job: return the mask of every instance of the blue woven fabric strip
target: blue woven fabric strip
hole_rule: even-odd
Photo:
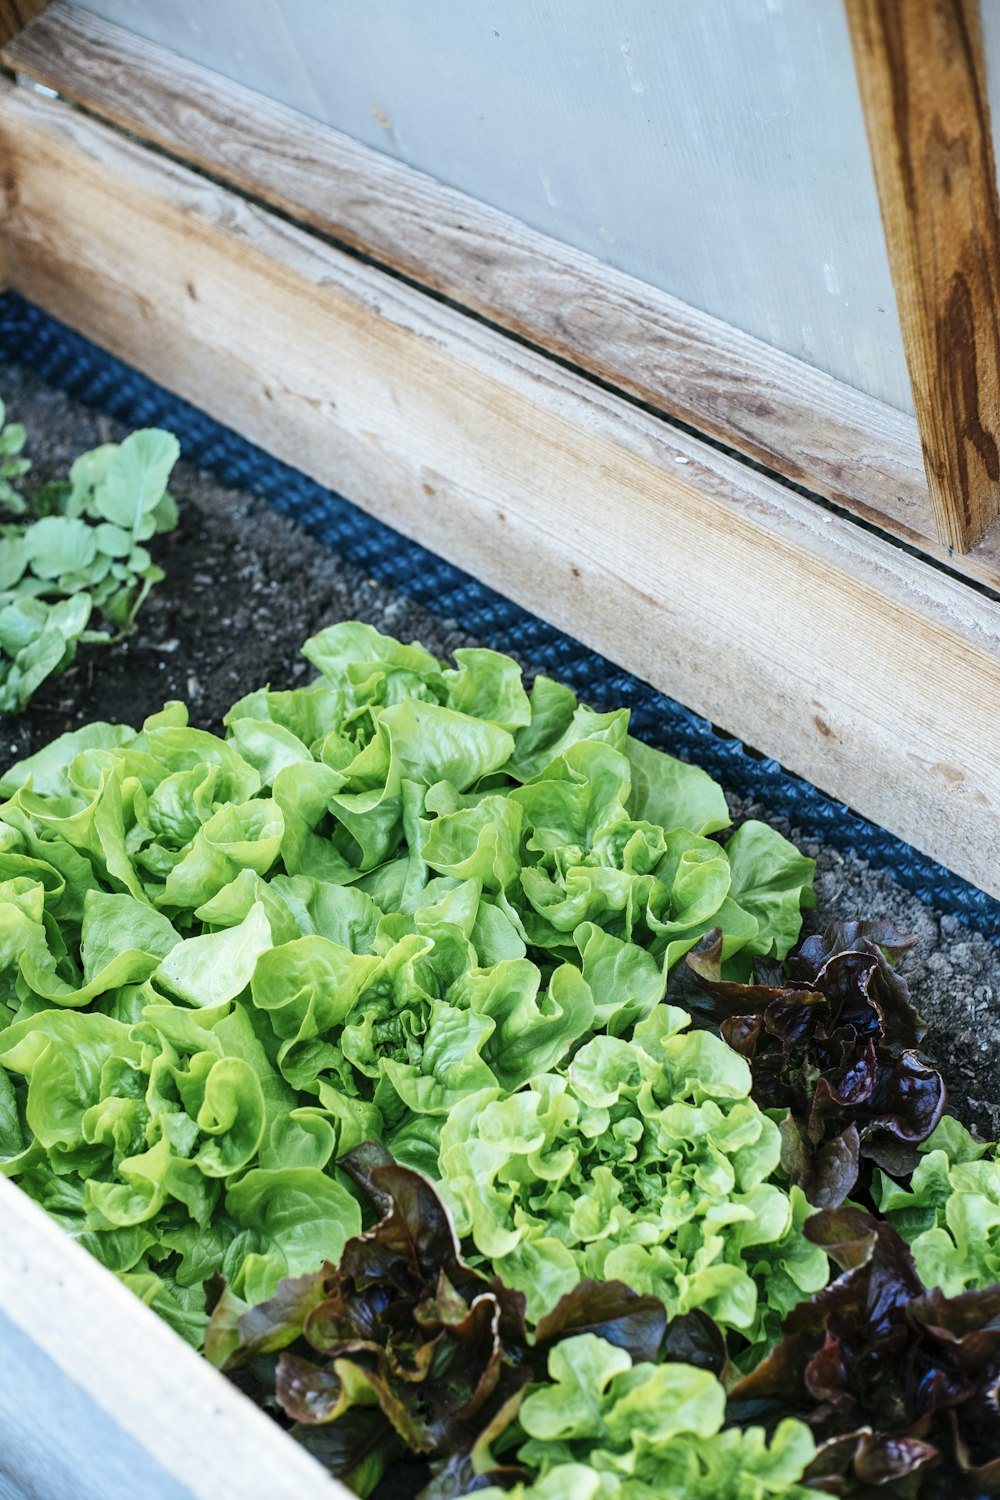
[[[310,530],[318,539],[374,576],[498,649],[514,649],[526,662],[567,682],[595,708],[629,705],[633,730],[644,739],[696,763],[742,797],[752,797],[795,824],[804,838],[814,838],[889,870],[899,883],[942,912],[954,914],[1000,944],[1000,904],[898,839],[830,799],[771,759],[760,757],[737,740],[720,735],[701,718],[422,547],[406,539],[349,502],[277,460],[12,293],[0,295],[0,356],[29,366],[52,384],[132,426],[156,425],[176,432],[186,459],[211,472],[221,482],[257,494]]]

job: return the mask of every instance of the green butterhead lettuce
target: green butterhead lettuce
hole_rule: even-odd
[[[537,1477],[510,1490],[484,1489],[484,1500],[497,1500],[509,1493],[521,1500],[657,1500],[669,1496],[688,1500],[764,1500],[771,1495],[803,1500],[819,1493],[799,1483],[816,1449],[806,1424],[788,1418],[778,1424],[769,1442],[762,1427],[723,1430],[726,1393],[712,1373],[683,1364],[633,1364],[627,1352],[588,1332],[559,1343],[548,1356],[549,1383],[531,1387],[521,1403],[517,1419],[527,1439],[517,1451],[517,1461]]]
[[[538,1318],[583,1276],[618,1279],[662,1299],[670,1315],[702,1309],[722,1324],[757,1338],[774,1331],[778,1313],[826,1282],[826,1257],[802,1238],[803,1205],[770,1180],[781,1158],[779,1128],[749,1099],[750,1075],[745,1063],[720,1040],[705,1032],[688,1032],[685,1012],[662,1004],[636,1026],[631,1041],[599,1035],[584,1045],[565,1069],[536,1076],[526,1088],[510,1095],[491,1088],[457,1102],[441,1131],[440,1166],[442,1190],[460,1229],[507,1282],[527,1295],[529,1317]],[[405,1132],[390,1147],[406,1158]]]
[[[881,1212],[909,1244],[920,1278],[928,1286],[941,1288],[946,1296],[984,1289],[1000,1281],[1000,1163],[997,1146],[979,1142],[955,1119],[947,1115],[920,1149],[922,1157],[906,1187],[879,1173],[874,1193]]]
[[[269,1294],[282,1276],[303,1271],[360,1228],[360,1213],[353,1195],[327,1172],[336,1136],[323,1117],[296,1108],[295,1096],[274,1072],[244,1010],[224,1004],[198,1013],[159,1002],[145,1005],[137,1022],[67,1009],[42,1011],[11,1026],[0,1037],[4,1097],[1,1170],[13,1177],[112,1270],[156,1277],[148,1300],[180,1300],[188,1326],[200,1333],[205,1319],[184,1296],[222,1266],[241,1294],[255,1301]]]
[[[747,1100],[747,1066],[714,1039],[684,1032],[684,1014],[662,1004],[671,968],[710,928],[721,928],[723,965],[788,951],[809,886],[811,863],[759,824],[745,824],[725,847],[710,836],[728,823],[724,796],[704,773],[629,738],[627,711],[595,712],[543,676],[526,692],[516,663],[488,649],[458,651],[454,667],[355,622],[326,629],[304,648],[323,677],[296,691],[257,690],[233,706],[225,739],[190,727],[182,704],[169,704],[137,733],[123,726],[88,725],[5,772],[0,790],[0,1134],[5,1170],[164,1315],[191,1334],[204,1312],[200,1282],[220,1269],[248,1302],[267,1296],[278,1277],[336,1254],[357,1225],[358,1204],[336,1174],[336,1159],[371,1138],[446,1185],[487,1253],[502,1256],[550,1302],[584,1273],[626,1276],[680,1307],[708,1307],[755,1338],[791,1288],[812,1289],[817,1269],[802,1249],[797,1202],[767,1180],[777,1161],[777,1129]],[[74,500],[99,506],[103,527],[123,528],[125,493],[141,495],[132,523],[148,536],[169,452],[141,441],[74,469]],[[454,1184],[478,1176],[476,1204]],[[536,1169],[542,1188],[517,1201]],[[484,1170],[461,1152],[487,1152]]]

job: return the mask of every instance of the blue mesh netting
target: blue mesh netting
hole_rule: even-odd
[[[734,739],[720,735],[701,718],[453,566],[369,516],[349,502],[276,459],[13,294],[0,295],[0,356],[28,365],[55,386],[133,426],[155,425],[174,430],[183,443],[185,458],[211,472],[221,482],[255,493],[308,528],[318,539],[377,578],[497,648],[516,650],[526,662],[561,678],[596,708],[629,704],[636,734],[700,765],[742,797],[752,797],[795,824],[804,838],[814,838],[843,851],[849,848],[873,864],[889,870],[899,883],[942,912],[954,914],[1000,943],[1000,903],[766,758],[761,758]]]

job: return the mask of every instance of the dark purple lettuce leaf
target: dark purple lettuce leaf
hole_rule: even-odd
[[[694,1309],[689,1313],[676,1316],[667,1325],[660,1352],[664,1362],[687,1364],[710,1371],[728,1387],[736,1373],[731,1363],[725,1335],[713,1318],[701,1309]]]
[[[430,1480],[420,1492],[419,1500],[454,1500],[489,1487],[510,1488],[518,1481],[530,1482],[530,1472],[515,1461],[501,1462],[493,1451],[496,1444],[509,1450],[524,1436],[513,1428],[523,1393],[523,1386],[504,1406],[500,1407],[480,1433],[470,1449],[435,1460]]]
[[[526,1326],[524,1297],[464,1263],[447,1211],[427,1178],[395,1164],[382,1147],[367,1142],[339,1163],[381,1217],[372,1228],[347,1242],[338,1266],[328,1263],[313,1275],[285,1279],[270,1300],[250,1309],[223,1287],[213,1310],[206,1341],[206,1354],[263,1404],[274,1403],[293,1431],[341,1479],[350,1474],[360,1493],[368,1493],[380,1474],[379,1453],[391,1457],[403,1450],[432,1459],[436,1473],[434,1496],[463,1493],[453,1486],[470,1481],[472,1453],[487,1434],[491,1445],[514,1420],[523,1386],[544,1375],[549,1350],[557,1340],[590,1330],[627,1349],[636,1363],[657,1356],[667,1320],[662,1303],[616,1282],[583,1281],[559,1301],[531,1336]],[[515,1479],[517,1471],[500,1469],[496,1481]],[[376,1436],[380,1426],[385,1442],[381,1450]]]
[[[628,1351],[634,1363],[655,1360],[663,1342],[666,1317],[664,1306],[653,1296],[636,1294],[622,1282],[607,1282],[585,1279],[564,1295],[536,1326],[531,1360],[540,1368],[544,1368],[550,1348],[561,1339],[590,1332]]]
[[[817,1440],[818,1452],[804,1479],[836,1494],[934,1498],[1000,1495],[1000,1285],[948,1298],[939,1290],[927,1290],[919,1279],[908,1247],[892,1227],[856,1208],[819,1211],[805,1226],[805,1235],[824,1248],[844,1274],[786,1317],[781,1343],[730,1390],[727,1418],[731,1424],[773,1423],[790,1414],[808,1422]]]
[[[293,1426],[289,1432],[315,1459],[359,1495],[368,1495],[392,1463],[405,1454],[405,1444],[389,1430],[378,1408],[357,1407],[351,1411],[350,1420],[343,1420],[319,1426]]]
[[[891,1176],[903,1176],[916,1166],[918,1145],[929,1136],[945,1111],[946,1091],[942,1078],[920,1048],[926,1029],[911,1002],[907,986],[890,964],[916,941],[882,922],[843,922],[807,939],[786,963],[784,979],[771,971],[768,984],[743,985],[721,980],[721,933],[712,931],[686,960],[707,998],[698,1009],[701,1019],[716,1025],[724,1039],[749,1062],[753,1076],[752,1095],[761,1108],[788,1111],[782,1130],[782,1165],[816,1207],[837,1207],[876,1164]]]
[[[901,934],[889,921],[877,920],[846,920],[830,924],[822,934],[814,934],[802,940],[794,955],[790,956],[787,965],[790,974],[814,978],[828,958],[837,952],[857,949],[865,943],[876,945],[893,968],[905,954],[919,944],[919,937],[914,934]]]

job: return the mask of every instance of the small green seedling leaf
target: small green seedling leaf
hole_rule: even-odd
[[[143,428],[120,443],[106,443],[81,455],[72,466],[69,480],[48,481],[27,498],[14,483],[30,469],[30,461],[19,456],[27,438],[22,424],[5,424],[6,408],[0,400],[0,505],[10,514],[32,519],[0,527],[0,715],[21,711],[44,678],[69,666],[80,642],[110,642],[130,628],[152,585],[164,577],[141,542],[176,525],[178,508],[165,488],[180,448],[173,434]],[[104,618],[91,630],[92,612]]]
[[[95,539],[99,551],[112,558],[127,558],[133,546],[132,537],[130,531],[106,521],[95,528]]]
[[[155,429],[142,429],[130,435],[111,458],[94,491],[94,507],[98,515],[115,524],[127,528],[135,535],[139,524],[147,513],[154,510],[164,495],[171,471],[179,456],[179,445],[174,435]]]
[[[0,540],[0,590],[10,590],[21,578],[27,565],[27,554],[23,536],[14,534]]]
[[[57,580],[62,574],[84,570],[92,563],[97,551],[94,529],[81,519],[62,516],[46,517],[27,528],[25,534],[25,544],[29,565],[38,577]]]

